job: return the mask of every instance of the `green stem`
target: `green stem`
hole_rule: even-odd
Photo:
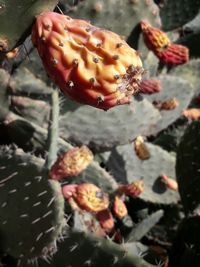
[[[49,170],[56,159],[57,157],[58,144],[59,132],[59,99],[58,90],[54,89],[52,93],[51,104],[51,112],[49,122],[48,134],[47,141],[47,147],[48,155],[45,163],[45,167],[48,171]]]

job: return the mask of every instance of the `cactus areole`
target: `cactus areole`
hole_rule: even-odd
[[[46,70],[51,79],[55,82],[65,95],[80,103],[87,104],[102,109],[106,110],[117,105],[129,103],[133,95],[138,91],[142,73],[143,73],[142,64],[138,53],[133,49],[118,35],[110,31],[93,26],[88,22],[83,20],[75,19],[53,12],[44,12],[37,17],[32,32],[32,40],[34,45],[37,49]]]

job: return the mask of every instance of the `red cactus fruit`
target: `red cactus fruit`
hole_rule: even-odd
[[[183,115],[188,119],[192,120],[196,120],[200,119],[200,108],[193,108],[189,109],[185,109],[187,110],[183,111]]]
[[[151,26],[147,21],[141,21],[141,23],[140,23],[144,41],[148,49],[152,51],[156,54],[166,49],[170,43],[170,40],[166,34],[167,33],[165,33],[159,29]]]
[[[145,94],[152,94],[160,92],[162,88],[160,80],[152,79],[144,79],[146,80],[142,80],[140,84],[140,93]]]
[[[100,225],[106,232],[110,232],[114,227],[114,219],[111,212],[107,209],[100,211],[96,214],[96,217],[98,221],[99,221]]]
[[[175,191],[178,191],[178,186],[177,182],[173,179],[164,174],[160,176],[161,180],[166,186],[168,188]]]
[[[66,95],[80,103],[87,104],[102,109],[106,110],[117,105],[129,103],[132,95],[138,91],[139,85],[138,84],[141,79],[141,74],[143,73],[142,64],[138,53],[127,44],[121,37],[114,33],[94,26],[88,22],[83,20],[75,19],[53,12],[44,12],[38,16],[32,30],[32,40],[38,51],[44,66],[48,74]]]
[[[59,157],[52,167],[49,174],[51,179],[59,180],[65,177],[70,176],[76,176],[81,173],[84,169],[86,169],[93,159],[93,155],[91,151],[90,151],[88,147],[83,145],[80,148],[76,147],[70,150],[64,154]]]
[[[150,158],[150,153],[148,148],[144,141],[143,137],[142,136],[138,136],[134,141],[134,149],[137,156],[142,160],[146,160]]]
[[[176,65],[180,65],[188,62],[189,60],[189,52],[188,48],[182,45],[178,45],[178,44],[171,43],[166,49],[158,53],[157,55],[160,60],[161,63],[171,66]]]
[[[175,44],[171,42],[167,35],[164,32],[157,28],[151,26],[148,22],[144,21],[140,21],[142,22],[140,23],[144,41],[148,49],[154,52],[154,53],[159,59],[161,63],[165,64],[170,66],[183,64],[189,61],[189,52],[188,48],[182,45]]]
[[[120,185],[118,189],[118,192],[121,194],[125,194],[127,196],[136,197],[140,195],[144,190],[144,184],[143,180],[140,180],[136,181],[130,184]]]
[[[108,208],[109,204],[109,199],[107,194],[103,192],[100,188],[93,184],[85,183],[83,184],[79,184],[76,189],[76,191],[73,195],[73,197],[78,205],[79,205],[79,207],[89,212],[93,212],[96,213],[103,210]]]
[[[115,196],[113,204],[113,213],[117,218],[121,219],[125,217],[128,213],[126,206],[124,202],[119,196]]]

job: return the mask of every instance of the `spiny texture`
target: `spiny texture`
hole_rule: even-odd
[[[170,65],[170,66],[183,64],[189,61],[189,52],[188,48],[182,45],[175,44],[171,42],[167,35],[164,32],[157,28],[151,26],[148,22],[144,21],[140,21],[142,22],[140,23],[144,41],[149,50],[153,51],[153,52],[159,59],[162,64]]]
[[[69,17],[52,12],[46,12],[38,16],[32,31],[32,39],[33,43],[37,48],[46,70],[49,75],[67,96],[78,102],[90,105],[105,110],[117,105],[129,103],[132,95],[138,91],[138,85],[143,71],[141,61],[138,54],[134,49],[130,48],[127,44],[121,37],[114,33],[103,29],[98,28],[83,20],[73,19]]]
[[[25,153],[19,149],[13,149],[10,147],[1,147],[0,150],[0,232],[1,239],[0,250],[14,257],[24,259],[22,258],[28,259],[40,256],[46,256],[51,252],[56,250],[55,242],[61,232],[65,222],[64,215],[64,200],[62,196],[60,185],[57,181],[48,180],[43,169],[44,161],[31,155]]]

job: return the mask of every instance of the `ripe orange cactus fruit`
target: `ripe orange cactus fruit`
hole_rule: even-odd
[[[82,171],[86,169],[93,159],[93,155],[91,151],[90,151],[88,147],[83,145],[83,146],[70,149],[69,151],[58,157],[58,158],[52,167],[49,174],[51,179],[59,180],[65,177],[71,176],[75,176],[79,175]]]
[[[70,17],[52,12],[44,12],[37,17],[32,32],[32,42],[37,49],[46,70],[51,79],[55,82],[65,95],[80,103],[87,104],[102,109],[106,110],[117,105],[129,103],[133,94],[137,92],[139,88],[139,83],[143,72],[141,60],[137,52],[133,49],[118,35],[110,31],[93,26],[88,22],[83,20],[70,18]]]
[[[118,189],[118,192],[121,194],[125,194],[126,196],[135,197],[139,196],[144,190],[144,184],[143,180],[140,180],[136,181],[130,184],[120,185]]]
[[[127,208],[124,202],[121,198],[122,197],[116,196],[115,196],[113,204],[113,213],[115,216],[116,217],[120,219],[124,218],[128,213]]]
[[[100,189],[100,188],[93,184],[87,183],[83,183],[85,184],[79,184],[76,189],[76,191],[73,195],[73,197],[80,208],[86,210],[86,211],[96,213],[103,210],[108,208],[109,204],[109,199],[107,194]]]

